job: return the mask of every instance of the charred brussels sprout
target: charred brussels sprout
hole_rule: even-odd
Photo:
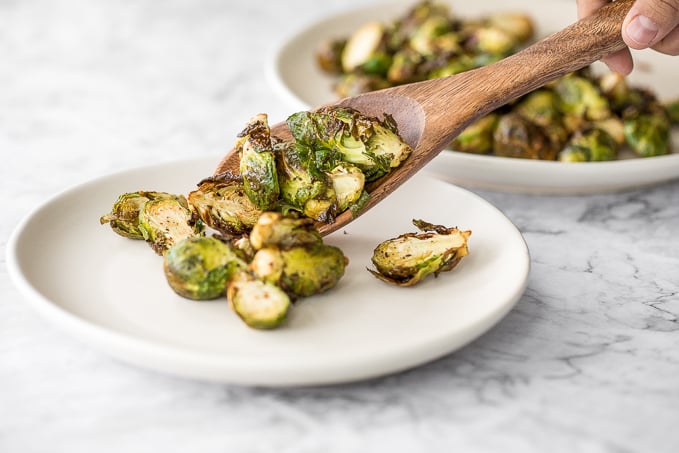
[[[623,124],[626,142],[633,151],[641,157],[650,157],[668,154],[671,149],[670,121],[665,110],[661,108],[657,107],[640,112],[635,109],[626,110],[623,116]]]
[[[145,239],[139,228],[139,213],[142,207],[147,201],[159,198],[175,198],[177,195],[162,192],[138,191],[120,195],[109,213],[104,215],[100,219],[100,223],[103,224],[109,223],[113,231],[122,236],[133,239]]]
[[[385,78],[372,74],[354,73],[350,73],[341,76],[334,85],[334,90],[340,98],[355,96],[362,93],[373,91],[390,87],[391,85]]]
[[[266,247],[258,250],[250,264],[250,268],[257,277],[271,284],[277,285],[293,298],[306,297],[323,292],[332,288],[339,282],[344,273],[348,260],[339,248],[320,243],[283,249],[275,246]]]
[[[296,246],[301,246],[322,243],[322,238],[315,228],[312,219],[286,216],[276,212],[265,212],[260,217],[250,233],[250,243],[254,250],[259,250],[265,247],[274,245],[284,249]]]
[[[351,163],[363,171],[368,182],[383,176],[409,156],[412,150],[399,136],[397,126],[391,117],[387,115],[383,121],[362,114],[354,109],[328,107],[315,112],[299,112],[289,117],[287,121],[293,136],[297,142],[314,149],[319,169],[329,171],[340,161]]]
[[[272,329],[278,327],[286,320],[288,312],[291,306],[291,301],[288,295],[276,285],[260,280],[247,271],[238,272],[227,284],[227,295],[229,306],[248,326],[257,329]]]
[[[184,239],[201,233],[204,227],[203,223],[193,217],[186,200],[182,195],[175,197],[163,197],[150,200],[143,204],[139,213],[139,227],[144,239],[158,255],[163,255],[171,246]]]
[[[367,269],[376,277],[386,282],[400,286],[413,286],[429,275],[451,270],[457,265],[462,258],[468,254],[467,241],[472,231],[462,231],[455,227],[449,228],[439,225],[435,225],[419,220],[413,220],[413,223],[422,233],[407,233],[380,243],[373,252],[372,261],[376,270]]]
[[[559,154],[558,159],[563,162],[603,161],[614,160],[616,157],[618,145],[611,135],[602,129],[595,128],[581,131],[573,135],[565,147]]]
[[[563,114],[573,119],[592,120],[600,120],[609,117],[611,113],[610,105],[608,101],[601,93],[598,87],[593,81],[581,76],[575,75],[569,75],[558,80],[554,88],[558,96],[557,107]]]
[[[533,159],[554,160],[559,150],[551,139],[545,133],[543,129],[520,116],[518,113],[508,113],[501,117],[494,132],[493,138],[494,142],[493,147],[494,154],[505,157],[513,157],[529,159]]]
[[[248,233],[257,220],[262,211],[257,208],[250,200],[246,193],[241,178],[228,174],[222,174],[202,181],[198,184],[198,188],[187,195],[191,207],[205,224],[223,234],[228,236]]]
[[[346,44],[346,39],[333,39],[324,41],[316,50],[316,61],[319,67],[324,71],[329,73],[338,74],[342,73],[342,66],[341,59],[342,53]]]
[[[499,115],[496,113],[492,113],[477,120],[462,131],[451,143],[450,148],[459,151],[482,154],[491,151],[493,147],[493,134],[498,122]]]
[[[266,114],[259,114],[252,118],[246,127],[240,134],[235,146],[240,155],[240,172],[242,176],[245,190],[249,198],[258,209],[267,210],[275,207],[279,194],[279,188],[269,127]]]
[[[665,109],[667,113],[671,123],[674,125],[679,124],[679,99],[676,99],[665,104]]]
[[[183,297],[196,300],[206,300],[218,298],[225,294],[227,282],[232,278],[234,274],[247,268],[247,264],[241,251],[231,245],[213,237],[198,236],[185,239],[172,246],[164,256],[164,270],[167,281],[173,290]]]
[[[281,197],[282,201],[298,210],[308,217],[318,221],[331,222],[334,218],[337,211],[336,199],[330,180],[326,174],[317,168],[316,156],[309,147],[299,143],[284,142],[276,146],[276,161]]]

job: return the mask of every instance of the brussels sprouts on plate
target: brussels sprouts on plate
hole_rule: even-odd
[[[158,198],[176,198],[176,195],[164,192],[144,191],[133,192],[121,194],[113,205],[112,210],[100,218],[100,223],[103,224],[109,223],[114,232],[122,236],[134,239],[145,239],[139,228],[139,213],[143,205],[148,201]]]
[[[198,236],[184,239],[169,249],[164,256],[164,271],[168,283],[177,294],[190,299],[199,300],[207,300],[222,297],[225,293],[227,284],[235,273],[246,269],[248,264],[243,253],[238,248],[214,237]]]
[[[431,274],[435,275],[453,269],[468,252],[467,240],[471,234],[470,230],[464,231],[455,227],[449,228],[444,226],[431,224],[421,220],[413,220],[413,224],[423,232],[419,233],[406,233],[399,236],[382,242],[374,250],[372,260],[376,270],[368,269],[374,276],[386,282],[400,286],[412,286],[418,283]]]
[[[257,329],[272,329],[278,327],[286,320],[288,312],[291,306],[291,301],[286,292],[276,285],[257,278],[247,271],[240,271],[227,284],[227,295],[229,306],[248,326]]]

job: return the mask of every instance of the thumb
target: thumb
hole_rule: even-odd
[[[643,49],[654,46],[679,25],[679,0],[637,0],[630,10],[623,23],[622,32],[623,39],[630,48],[637,49]]]

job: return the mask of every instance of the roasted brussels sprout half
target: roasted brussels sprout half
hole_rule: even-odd
[[[328,173],[334,192],[336,198],[337,208],[338,212],[342,212],[359,203],[365,193],[364,189],[365,183],[365,176],[359,168],[353,165],[346,163],[340,163]]]
[[[283,249],[273,245],[258,250],[250,264],[251,271],[259,278],[271,284],[277,285],[293,298],[306,297],[323,292],[332,288],[336,285],[344,274],[348,259],[339,248],[321,243],[317,243]]]
[[[679,124],[679,99],[678,99],[668,102],[664,106],[670,120],[671,124],[675,125]]]
[[[337,81],[334,86],[334,90],[340,98],[355,96],[362,93],[373,91],[390,87],[391,85],[385,78],[377,75],[351,72],[351,73],[342,75]]]
[[[532,20],[529,15],[513,12],[499,12],[489,16],[486,21],[488,26],[499,29],[511,36],[514,39],[517,46],[533,38],[534,34],[534,25]]]
[[[174,198],[178,196],[164,192],[142,191],[121,194],[114,204],[111,211],[100,218],[100,223],[103,224],[109,223],[113,231],[122,236],[133,239],[145,239],[139,228],[139,213],[142,207],[147,201],[159,198]]]
[[[227,173],[204,179],[198,184],[198,188],[188,194],[188,200],[191,207],[205,224],[223,234],[228,236],[248,233],[259,217],[262,212],[250,200],[246,193],[241,178]]]
[[[558,95],[557,102],[557,107],[564,115],[574,119],[591,120],[601,120],[608,117],[612,114],[609,102],[602,94],[594,81],[579,75],[571,75],[560,78],[554,86],[555,91]]]
[[[437,275],[442,272],[452,270],[468,252],[467,241],[472,231],[462,231],[455,227],[449,228],[440,225],[436,225],[420,220],[413,220],[413,224],[423,232],[417,233],[407,233],[380,243],[373,252],[372,260],[375,270],[368,269],[374,276],[388,283],[400,286],[413,286],[431,274]]]
[[[362,170],[368,182],[383,176],[409,156],[412,150],[399,136],[397,127],[391,116],[386,115],[383,121],[362,114],[354,109],[348,108],[327,107],[314,112],[299,112],[290,116],[287,121],[293,136],[297,142],[314,149],[316,164],[320,170],[329,171],[341,161],[350,163]]]
[[[355,31],[347,40],[341,55],[341,66],[344,71],[349,72],[364,64],[378,53],[383,46],[385,29],[383,24],[377,21],[373,21],[364,24]]]
[[[623,125],[627,145],[640,157],[650,157],[668,154],[671,150],[670,120],[665,110],[656,105],[644,111],[639,111],[634,108],[626,110],[623,115]]]
[[[266,282],[257,278],[247,271],[240,271],[228,282],[226,291],[229,305],[234,312],[250,327],[257,329],[272,329],[278,327],[286,320],[288,312],[291,306],[291,301],[288,295],[280,288],[274,284]]]
[[[580,131],[573,135],[562,151],[559,154],[558,159],[563,162],[605,161],[614,160],[616,157],[618,145],[614,139],[609,133],[602,129],[596,128]]]
[[[451,149],[458,151],[481,154],[489,152],[493,149],[493,134],[498,122],[499,116],[497,113],[492,113],[477,120],[467,127],[454,139],[450,145]]]
[[[238,272],[247,269],[248,264],[244,258],[243,253],[235,247],[214,237],[200,236],[194,236],[180,241],[169,249],[164,256],[164,271],[168,283],[175,292],[183,297],[195,300],[206,300],[218,298],[225,295],[227,282]]]
[[[493,138],[493,153],[498,156],[532,159],[554,160],[560,148],[545,132],[543,129],[522,117],[517,113],[511,112],[501,116],[494,131]]]
[[[162,255],[171,247],[178,242],[189,237],[201,234],[204,228],[204,224],[193,216],[185,198],[181,196],[175,197],[161,197],[150,200],[143,204],[139,213],[139,228],[144,239],[158,255]]]
[[[310,147],[300,143],[284,142],[277,145],[276,161],[281,198],[283,202],[301,212],[309,218],[328,223],[333,221],[337,211],[336,197],[329,176],[317,168],[316,156]]]
[[[316,61],[319,67],[324,71],[329,73],[338,74],[342,73],[342,64],[341,60],[343,51],[346,44],[346,39],[332,39],[322,42],[321,44],[316,50]]]
[[[265,212],[260,217],[250,232],[249,239],[250,244],[254,250],[259,250],[268,246],[275,246],[285,249],[297,246],[303,246],[313,244],[318,244],[322,242],[321,236],[315,228],[313,220],[306,218],[300,218],[289,216],[285,216],[277,212]]]
[[[276,205],[279,195],[279,188],[272,143],[266,114],[259,114],[252,118],[245,128],[238,136],[235,148],[240,153],[240,169],[246,194],[255,206],[261,210],[273,209]]]

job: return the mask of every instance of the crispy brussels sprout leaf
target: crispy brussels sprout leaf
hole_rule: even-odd
[[[258,251],[250,264],[251,269],[258,278],[280,287],[293,298],[306,297],[326,291],[334,287],[344,274],[348,259],[339,248],[324,244],[318,243],[284,249],[273,246],[263,248]]]
[[[202,181],[198,184],[198,188],[187,195],[191,207],[205,224],[227,236],[245,234],[249,232],[259,217],[262,211],[257,208],[250,200],[246,193],[241,179],[229,174],[222,174]]]
[[[322,242],[321,236],[315,228],[312,220],[308,218],[300,218],[285,216],[277,212],[265,212],[260,217],[250,233],[249,241],[254,250],[259,250],[268,246],[276,246],[283,249],[287,249],[292,247],[318,244]]]
[[[261,280],[245,270],[236,274],[227,284],[227,296],[230,307],[248,326],[257,329],[273,329],[284,323],[291,305],[291,301],[289,297],[282,289],[275,285]]]
[[[380,243],[373,252],[372,261],[376,270],[368,269],[374,276],[388,283],[400,286],[412,286],[418,283],[431,274],[437,275],[441,272],[448,271],[455,267],[463,257],[468,254],[467,241],[472,231],[462,231],[455,227],[449,228],[439,225],[435,225],[419,220],[412,221],[423,233],[407,233]]]
[[[171,247],[178,242],[189,237],[201,234],[204,228],[202,221],[196,220],[188,206],[186,199],[182,196],[176,197],[163,197],[150,200],[143,204],[139,213],[139,227],[144,239],[158,255],[162,255]]]
[[[235,247],[214,237],[194,236],[183,240],[174,245],[164,255],[164,270],[167,281],[173,290],[183,297],[195,300],[205,300],[214,299],[225,295],[226,285],[235,273],[247,269],[247,263],[242,252]]]

